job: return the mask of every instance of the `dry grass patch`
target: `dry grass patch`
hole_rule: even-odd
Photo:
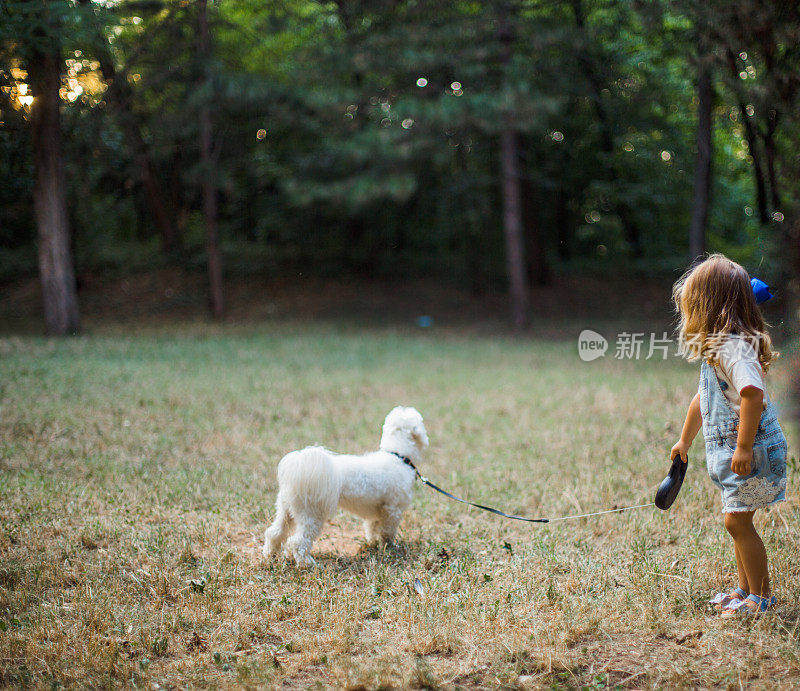
[[[679,362],[578,361],[573,341],[541,343],[282,326],[273,330],[201,338],[195,331],[134,337],[100,336],[63,341],[16,338],[3,341],[0,374],[0,685],[248,686],[378,688],[772,687],[800,685],[800,560],[797,548],[797,429],[790,428],[790,502],[757,518],[768,546],[780,606],[775,616],[726,626],[704,608],[708,595],[731,583],[735,565],[698,444],[679,503],[667,515],[651,509],[545,526],[520,525],[449,502],[420,485],[396,546],[367,548],[355,518],[339,513],[314,547],[320,567],[306,571],[260,558],[261,535],[271,516],[277,460],[289,449],[318,442],[341,451],[374,449],[386,411],[400,403],[421,409],[433,444],[423,472],[454,492],[516,512],[554,516],[649,501],[668,464],[665,459],[695,384],[696,370]],[[784,404],[788,368],[778,362],[772,396]]]

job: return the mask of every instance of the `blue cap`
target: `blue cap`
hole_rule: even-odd
[[[765,302],[773,297],[769,290],[769,286],[758,278],[753,277],[751,280],[751,285],[757,304]]]

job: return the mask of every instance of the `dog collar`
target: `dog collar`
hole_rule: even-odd
[[[417,470],[413,462],[409,458],[402,455],[396,452],[388,452],[397,457],[401,460],[407,465],[411,467],[414,471],[418,471]]]

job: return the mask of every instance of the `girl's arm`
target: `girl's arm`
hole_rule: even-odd
[[[731,461],[731,470],[739,475],[746,475],[750,473],[753,455],[753,444],[762,412],[764,392],[755,386],[747,386],[741,390],[740,418],[737,441],[737,445]]]
[[[678,453],[685,464],[688,462],[688,451],[694,439],[702,426],[702,420],[700,408],[700,395],[698,391],[692,400],[689,406],[679,442],[672,447],[670,454],[671,460]]]

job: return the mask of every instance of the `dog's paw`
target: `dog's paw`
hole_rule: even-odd
[[[302,568],[310,568],[316,566],[317,563],[315,559],[309,555],[298,556],[296,555],[294,556],[296,565]]]

